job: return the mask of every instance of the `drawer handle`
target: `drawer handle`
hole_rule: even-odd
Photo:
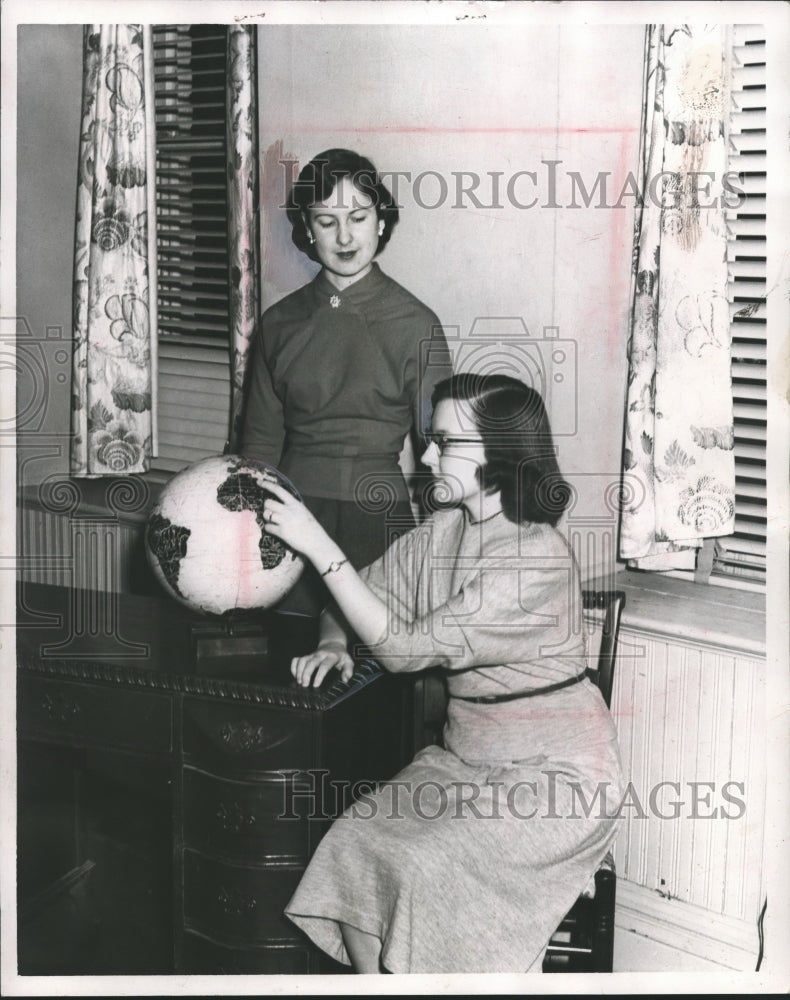
[[[283,743],[289,737],[283,736],[276,738],[267,737],[266,726],[254,726],[245,721],[237,725],[226,723],[220,730],[221,741],[231,750],[237,752],[266,749],[271,749]]]
[[[254,912],[257,906],[257,901],[255,897],[244,893],[236,889],[228,890],[223,887],[218,894],[217,899],[225,914],[237,918],[241,918]]]
[[[235,801],[226,806],[222,801],[220,804],[216,814],[217,819],[223,830],[231,830],[236,833],[241,833],[243,829],[253,827],[256,822],[256,818],[254,814],[250,813],[246,813],[242,805]]]
[[[79,716],[81,710],[79,704],[66,698],[63,694],[58,694],[54,695],[47,693],[44,698],[42,704],[43,709],[52,721],[67,722]]]

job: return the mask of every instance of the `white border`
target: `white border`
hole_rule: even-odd
[[[451,0],[296,0],[220,2],[216,0],[135,0],[56,2],[49,0],[2,0],[2,173],[0,191],[0,317],[15,317],[16,179],[16,29],[19,24],[78,23],[112,21],[228,22],[234,20],[263,24],[456,24],[460,30],[474,30],[477,24],[647,23],[651,21],[768,23],[769,159],[769,272],[775,279],[769,303],[769,540],[768,637],[769,773],[767,863],[771,890],[766,928],[766,969],[755,974],[616,974],[612,976],[495,976],[269,977],[17,977],[15,971],[15,810],[0,811],[0,835],[3,847],[0,871],[0,906],[3,914],[0,956],[0,992],[5,995],[225,995],[354,994],[653,993],[738,993],[787,992],[790,976],[787,942],[790,925],[790,864],[787,841],[790,806],[787,777],[790,772],[790,678],[788,674],[788,538],[787,459],[790,448],[788,393],[790,307],[788,292],[790,215],[788,138],[790,100],[775,100],[775,94],[790,95],[790,7],[780,2],[664,2],[458,2]],[[15,509],[13,448],[0,447],[0,570],[0,623],[14,620],[13,568]],[[0,705],[0,777],[5,795],[15,793],[14,630],[3,626],[1,635],[5,686]],[[14,369],[2,365],[0,371],[0,427],[6,426],[15,411]],[[8,349],[9,323],[2,319],[0,343]]]

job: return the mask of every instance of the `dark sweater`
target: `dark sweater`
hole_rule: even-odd
[[[303,495],[352,501],[359,484],[370,485],[370,475],[391,484],[399,500],[409,497],[397,460],[407,433],[413,428],[422,433],[430,426],[430,397],[435,383],[450,374],[449,350],[439,320],[433,312],[375,265],[367,275],[339,293],[321,271],[314,280],[270,307],[262,316],[253,350],[242,435],[241,454],[270,463],[288,476]]]

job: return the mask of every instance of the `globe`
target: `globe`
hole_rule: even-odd
[[[221,616],[241,610],[269,608],[286,595],[298,580],[305,566],[302,557],[267,531],[263,519],[263,502],[272,495],[267,489],[263,473],[268,473],[295,496],[299,494],[287,478],[272,466],[236,455],[225,455],[202,459],[173,476],[164,487],[145,527],[146,556],[158,580],[168,594],[194,611]]]

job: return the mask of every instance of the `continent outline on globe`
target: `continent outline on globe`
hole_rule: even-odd
[[[252,511],[261,530],[259,545],[262,565],[266,569],[275,568],[286,556],[287,548],[281,540],[269,534],[266,529],[263,517],[263,505],[266,499],[274,495],[269,490],[261,486],[249,472],[243,471],[245,464],[241,462],[230,468],[228,476],[217,488],[217,501],[228,510],[238,511],[247,509]]]
[[[278,538],[268,533],[263,518],[263,503],[273,495],[266,485],[264,476],[272,476],[300,500],[296,486],[273,466],[235,454],[203,458],[175,474],[164,487],[150,514],[144,535],[147,560],[164,591],[193,610],[217,616],[272,607],[287,594],[304,570],[303,558]]]

